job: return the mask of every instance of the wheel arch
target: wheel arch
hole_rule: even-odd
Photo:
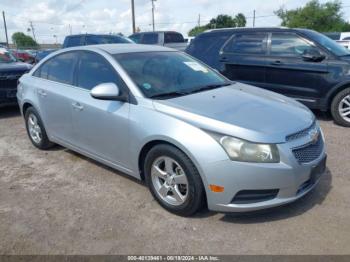
[[[174,147],[178,149],[184,153],[193,161],[189,155],[183,150],[178,146],[173,143],[168,141],[164,139],[156,139],[148,141],[146,144],[145,143],[142,147],[139,154],[138,161],[138,167],[140,174],[141,180],[144,181],[145,179],[145,175],[143,171],[143,167],[145,159],[149,151],[154,147],[161,144],[169,145]]]
[[[339,84],[334,88],[327,94],[327,108],[330,109],[331,107],[332,102],[335,96],[340,92],[350,87],[350,80],[343,82],[340,84]]]

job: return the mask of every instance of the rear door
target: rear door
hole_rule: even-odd
[[[267,44],[268,34],[265,32],[238,32],[233,35],[230,40],[226,42],[220,53],[220,61],[223,65],[222,72],[225,76],[232,80],[234,80],[257,86],[262,86],[265,81],[265,72],[266,62]]]
[[[322,87],[327,86],[328,63],[326,59],[318,62],[305,61],[302,56],[305,49],[317,48],[313,43],[293,32],[273,32],[271,35],[269,53],[267,57],[266,80],[265,88],[289,96],[294,97],[305,102],[311,103],[321,97],[323,92]],[[322,53],[322,49],[318,51]]]
[[[75,145],[89,154],[94,155],[110,162],[123,166],[127,163],[129,136],[129,103],[125,102],[108,100],[100,100],[93,98],[90,94],[90,90],[98,84],[113,82],[122,90],[126,92],[126,86],[115,70],[105,58],[99,54],[89,51],[81,51],[79,61],[77,67],[75,83],[77,87],[72,98],[73,118],[73,124],[75,141]]]
[[[40,114],[44,121],[45,127],[49,134],[51,136],[66,143],[71,143],[73,140],[72,119],[71,102],[72,92],[74,88],[72,85],[74,72],[78,57],[77,52],[72,51],[57,55],[46,62],[32,75],[36,77],[34,83],[38,97],[39,102]]]

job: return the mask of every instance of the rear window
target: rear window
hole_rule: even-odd
[[[224,44],[229,38],[232,34],[232,32],[223,32],[219,34],[217,33],[205,33],[198,36],[192,40],[190,44],[186,50],[187,53],[193,56],[211,66],[218,69],[220,64],[219,59],[219,54],[220,50]]]
[[[142,39],[140,43],[145,44],[157,44],[158,42],[158,33],[146,33],[148,34],[143,34],[143,35]]]
[[[263,54],[266,52],[267,42],[267,34],[265,33],[255,33],[247,34],[239,33],[241,34],[236,34],[226,45],[223,50],[225,52],[233,53],[246,54]]]
[[[83,43],[83,37],[81,36],[74,36],[70,37],[66,37],[65,41],[64,42],[64,47],[68,47],[81,46]]]
[[[88,35],[86,38],[86,45],[104,44],[123,43],[130,43],[132,42],[128,39],[121,36],[106,36],[92,35]]]

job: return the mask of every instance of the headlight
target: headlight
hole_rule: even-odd
[[[222,146],[225,150],[230,158],[235,161],[251,162],[262,163],[278,163],[280,160],[278,149],[275,144],[264,144],[254,143],[228,136],[223,136],[217,139]]]

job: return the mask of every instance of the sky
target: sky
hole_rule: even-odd
[[[9,38],[15,32],[20,31],[25,33],[32,34],[29,30],[31,20],[38,43],[61,43],[66,35],[82,33],[122,33],[127,36],[132,33],[131,10],[131,0],[0,0],[0,11],[5,11]],[[282,6],[287,9],[293,9],[305,5],[306,0],[184,0],[155,0],[155,24],[156,30],[173,30],[181,32],[186,36],[189,30],[198,24],[199,16],[201,25],[208,23],[210,19],[220,14],[234,15],[242,12],[247,18],[247,26],[252,26],[253,11],[256,10],[256,26],[279,26],[281,21],[273,12]],[[152,31],[152,7],[151,0],[135,0],[135,8],[136,26],[143,31]],[[350,0],[343,0],[343,11],[345,19],[350,22]],[[5,41],[4,25],[0,19],[0,42]],[[319,0],[323,3],[328,0]]]

